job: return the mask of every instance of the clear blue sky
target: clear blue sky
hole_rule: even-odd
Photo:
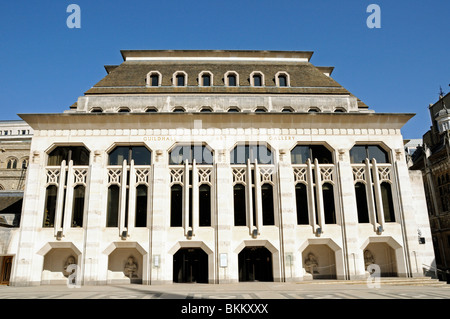
[[[446,93],[450,91],[450,0],[370,0],[347,0],[343,1],[327,0],[308,1],[266,0],[253,1],[245,0],[208,1],[200,0],[121,0],[42,0],[38,1],[22,0],[9,1],[3,0],[0,4],[0,94],[1,120],[19,119],[17,113],[54,113],[64,111],[106,74],[103,65],[122,63],[120,49],[198,49],[301,50],[315,51],[311,63],[320,66],[335,66],[333,78],[377,112],[417,113],[402,130],[404,138],[420,138],[430,127],[428,105],[437,101],[440,85]],[[369,29],[366,24],[367,6],[373,2],[381,7],[381,29]],[[81,7],[81,29],[70,29],[66,26],[67,6],[73,3]]]

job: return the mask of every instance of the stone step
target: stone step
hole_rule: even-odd
[[[412,278],[396,277],[380,277],[380,285],[395,285],[430,286],[435,286],[450,287],[445,281],[441,281],[428,277],[416,277]],[[296,282],[299,284],[311,284],[318,285],[325,284],[323,285],[332,284],[361,285],[366,285],[368,281],[363,279],[357,280],[337,280],[321,279],[316,280]]]

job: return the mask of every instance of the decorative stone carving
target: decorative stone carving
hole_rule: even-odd
[[[127,261],[124,267],[124,272],[125,276],[129,277],[130,279],[139,277],[138,276],[137,273],[138,266],[133,256],[129,256],[131,257],[128,257]]]
[[[69,275],[73,273],[74,269],[71,271],[67,269],[70,265],[76,265],[76,261],[75,257],[71,255],[71,256],[68,257],[64,265],[64,269],[63,272],[64,276],[68,277]]]
[[[375,263],[375,259],[371,251],[369,250],[365,250],[364,253],[364,258],[365,268],[367,271],[367,267],[370,265]]]
[[[316,257],[312,252],[308,253],[306,260],[305,258],[304,267],[306,272],[312,275],[314,274],[318,274],[319,273],[317,269],[318,267],[318,261]]]

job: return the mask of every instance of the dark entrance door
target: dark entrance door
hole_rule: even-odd
[[[200,248],[181,248],[176,253],[173,258],[173,282],[180,283],[208,283],[208,255]]]
[[[9,285],[9,282],[11,273],[12,265],[12,261],[13,257],[11,256],[5,256],[3,259],[3,261],[0,270],[0,285]]]
[[[267,248],[263,247],[246,247],[240,252],[238,257],[239,269],[239,281],[273,281],[272,258],[272,254]]]

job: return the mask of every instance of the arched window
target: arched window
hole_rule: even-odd
[[[144,146],[116,146],[109,154],[108,161],[108,165],[121,165],[125,159],[129,164],[133,159],[135,165],[151,165],[151,152]]]
[[[200,111],[202,113],[211,113],[212,111],[213,110],[209,107],[202,107]]]
[[[204,71],[199,74],[199,82],[200,86],[207,87],[212,86],[213,84],[213,76],[211,72],[207,71]]]
[[[321,111],[319,109],[314,107],[315,108],[312,108],[308,109],[308,113],[318,113]]]
[[[118,113],[129,113],[130,111],[131,110],[127,107],[121,107],[118,109]]]
[[[91,113],[102,113],[103,111],[103,109],[99,107],[95,107],[91,109],[90,112]]]
[[[383,182],[380,186],[381,190],[381,194],[383,207],[384,217],[385,222],[395,222],[395,215],[393,202],[392,195],[391,185],[387,182]]]
[[[184,113],[185,111],[186,110],[182,107],[177,107],[173,109],[173,113]]]
[[[173,77],[173,85],[181,87],[182,86],[187,86],[187,73],[186,73],[183,71],[179,71],[175,73]]]
[[[290,86],[290,78],[288,73],[284,72],[278,72],[275,76],[275,82],[276,86],[281,87],[286,87]]]
[[[262,73],[258,72],[252,72],[250,79],[251,81],[251,86],[257,87],[261,87],[264,86],[264,77]]]
[[[173,227],[182,227],[183,222],[182,224],[183,209],[182,204],[183,200],[183,190],[182,186],[178,184],[174,184],[171,188],[171,215],[170,226]]]
[[[146,78],[147,86],[156,87],[161,86],[162,80],[162,76],[160,72],[156,71],[150,71],[147,75],[147,80]]]
[[[227,112],[230,113],[239,113],[240,111],[240,109],[236,107],[230,107]]]
[[[206,184],[202,184],[199,188],[199,226],[202,227],[207,227],[211,226],[211,188],[210,186]]]
[[[275,224],[274,217],[274,207],[273,188],[271,184],[266,183],[261,186],[262,206],[262,211],[263,225],[273,225]]]
[[[148,186],[142,184],[136,187],[136,197],[135,218],[135,227],[146,227],[147,225],[147,214],[148,192]]]
[[[355,184],[355,191],[357,207],[358,217],[358,223],[369,223],[369,215],[367,199],[366,187],[364,183],[359,182]]]
[[[295,187],[296,199],[297,220],[297,224],[300,225],[307,225],[309,224],[309,220],[308,203],[307,188],[305,184],[301,183],[297,183]]]
[[[336,224],[335,204],[334,197],[333,185],[329,183],[324,183],[322,186],[323,198],[324,210],[325,224]]]
[[[258,107],[255,109],[255,113],[266,113],[267,111],[265,107]]]
[[[246,226],[246,202],[245,185],[241,184],[235,184],[233,188],[233,192],[234,214],[234,225],[237,226]]]
[[[282,109],[282,113],[292,113],[293,111],[294,110],[290,107],[285,107]]]
[[[228,71],[225,75],[224,77],[225,81],[225,85],[228,86],[233,87],[238,86],[239,81],[238,80],[239,78],[237,73],[233,71]]]
[[[389,157],[387,152],[378,145],[355,145],[350,151],[350,157],[351,163],[364,163],[367,158],[370,162],[373,158],[379,163],[389,163]]]
[[[319,164],[333,164],[333,159],[332,152],[328,150],[325,146],[321,145],[297,145],[291,152],[291,164],[305,164],[308,158],[313,162],[316,158]]]
[[[119,207],[120,191],[120,187],[117,185],[112,185],[108,187],[107,212],[107,222],[106,226],[109,227],[118,227]]]
[[[73,202],[72,217],[72,221],[71,226],[74,227],[82,227],[83,225],[84,201],[85,203],[85,186],[83,185],[78,185],[74,188],[73,195],[74,197]]]
[[[51,185],[46,188],[44,215],[43,220],[43,227],[46,228],[50,227],[54,227],[56,211],[57,191],[57,186],[53,185]]]
[[[62,161],[66,161],[66,165],[72,160],[74,165],[78,165],[85,166],[89,165],[89,161],[90,153],[85,147],[81,146],[69,146],[67,147],[63,146],[61,147],[57,147],[49,153],[48,160],[48,166],[57,166],[61,165]]]
[[[7,165],[7,169],[17,169],[17,165],[18,161],[16,158],[12,158],[8,160]]]
[[[246,164],[248,159],[250,159],[250,163],[254,163],[256,159],[260,164],[273,164],[274,162],[272,151],[268,147],[264,145],[252,144],[247,144],[243,145],[237,145],[231,152],[230,156],[231,164]]]
[[[23,169],[27,169],[28,165],[28,159],[23,159],[22,161],[21,168]]]
[[[155,107],[149,107],[144,111],[147,113],[154,113],[158,112],[158,109]]]
[[[183,164],[187,159],[189,163],[193,163],[194,158],[196,162],[198,164],[212,165],[214,161],[213,153],[209,147],[205,145],[178,145],[172,149],[169,153],[169,165],[179,165]]]

